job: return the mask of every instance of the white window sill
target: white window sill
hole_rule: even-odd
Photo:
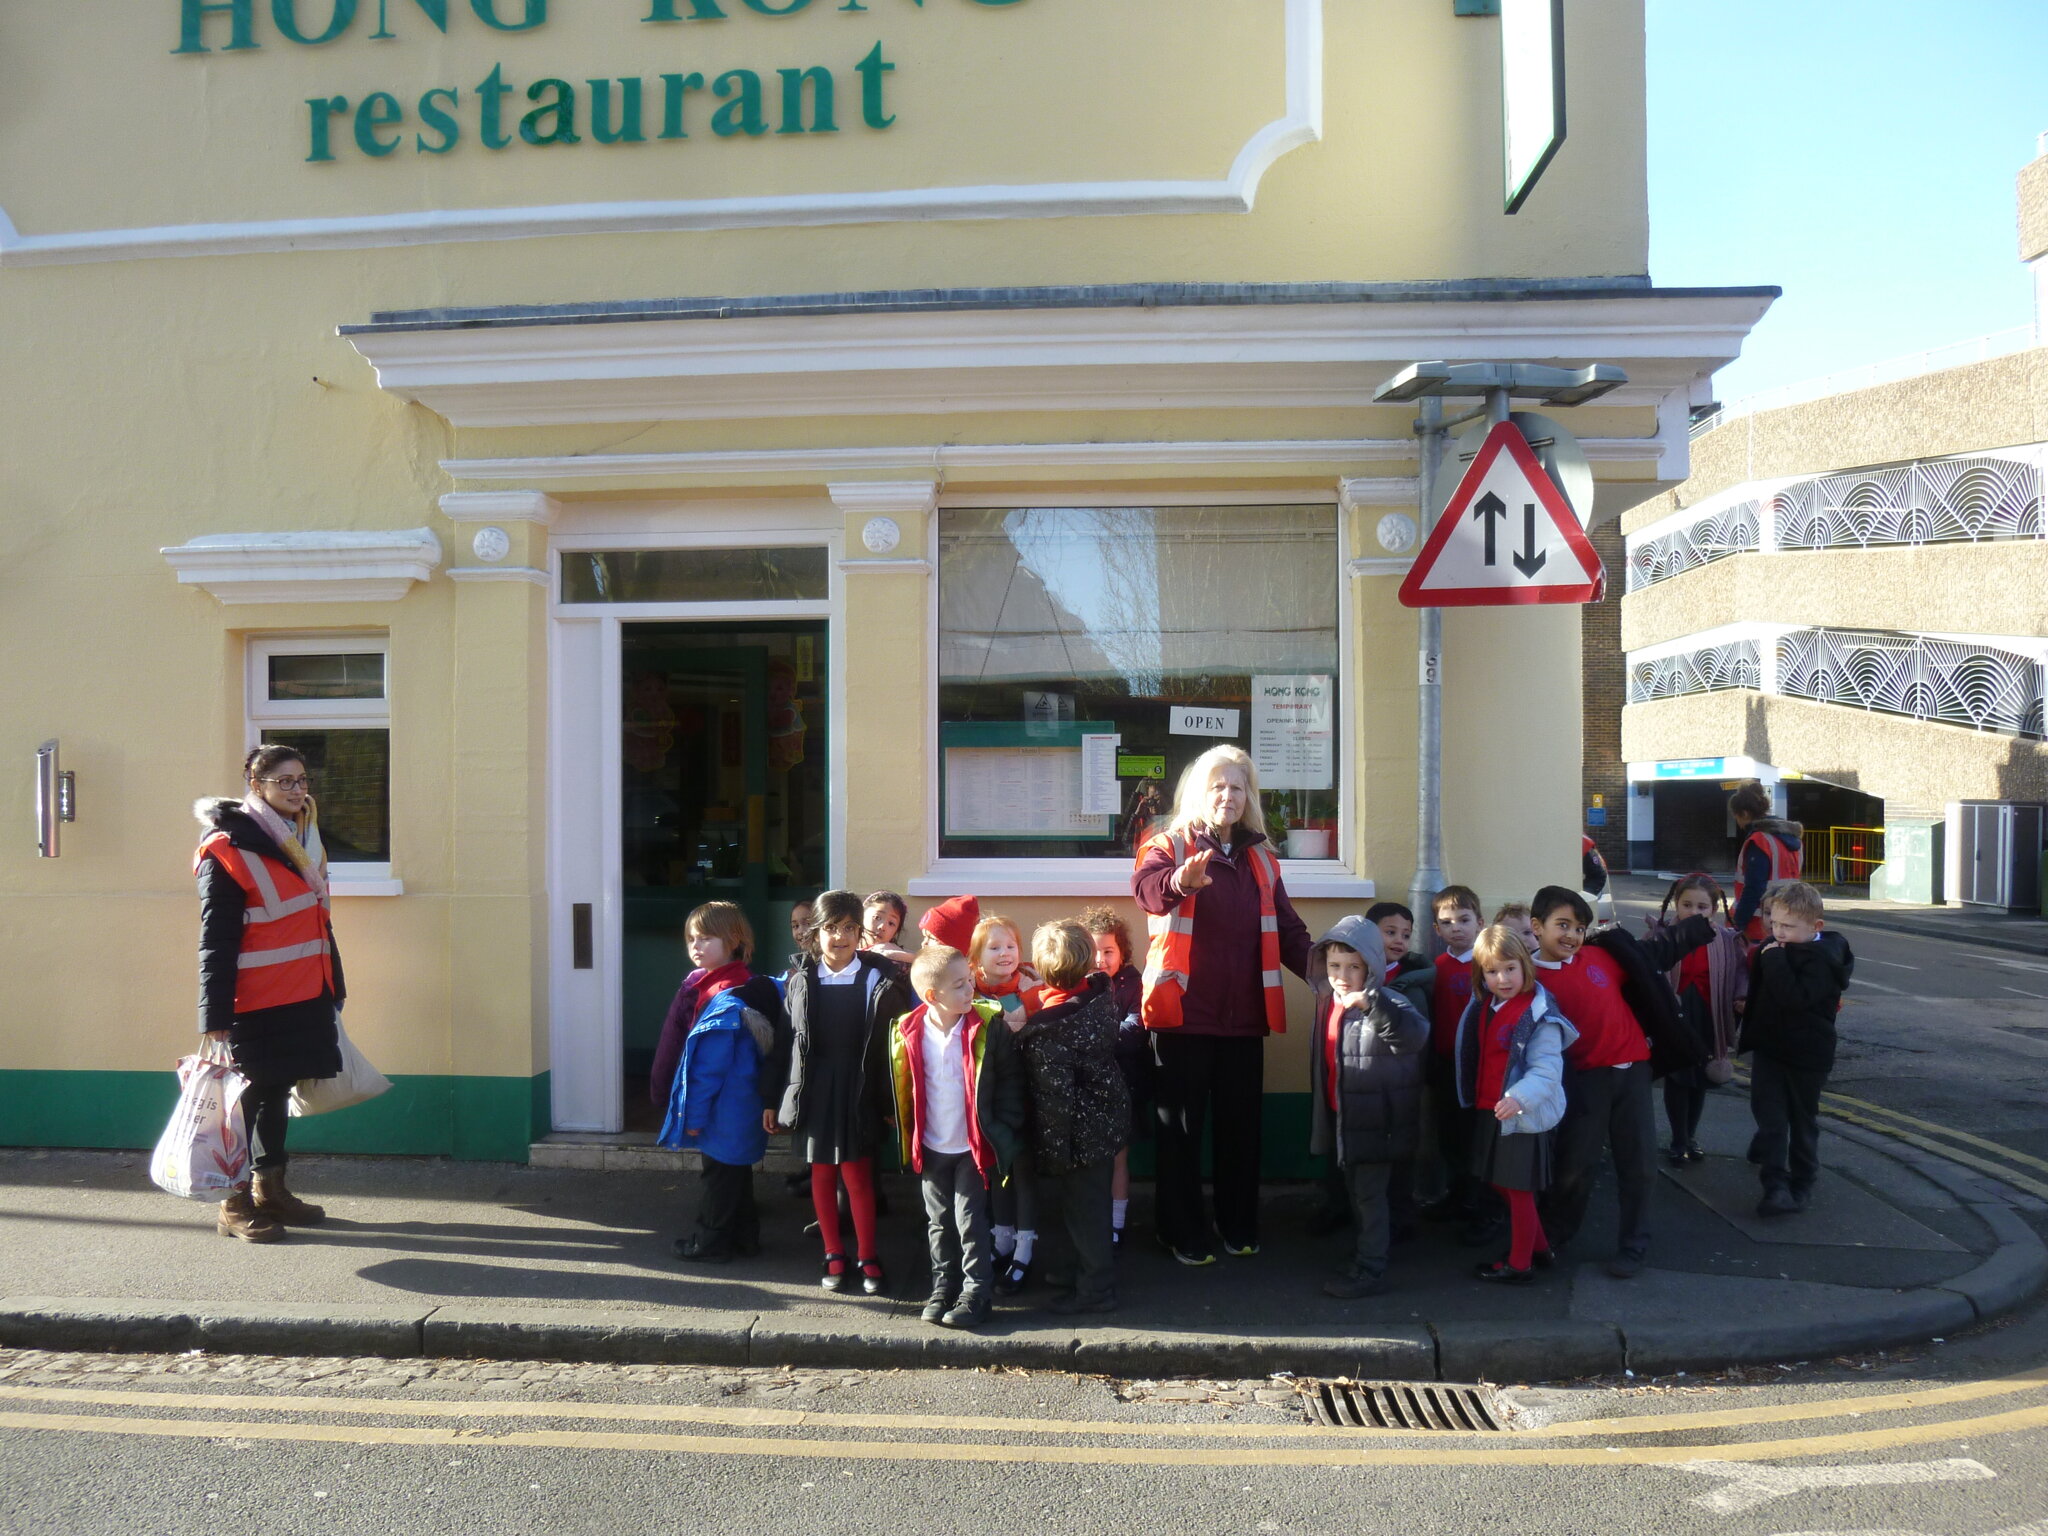
[[[403,880],[392,878],[366,878],[354,879],[330,872],[330,895],[337,898],[370,897],[396,897],[404,894]]]
[[[1009,860],[941,860],[925,875],[911,878],[905,894],[925,899],[971,894],[981,897],[1129,897],[1132,865],[1123,860],[1052,859],[1013,859]],[[1290,898],[1311,900],[1370,899],[1377,895],[1374,881],[1360,878],[1336,860],[1281,860],[1283,880]]]

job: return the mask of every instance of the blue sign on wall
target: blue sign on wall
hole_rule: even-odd
[[[1719,757],[1681,760],[1661,761],[1655,764],[1655,776],[1659,779],[1719,778],[1724,776],[1726,759]]]

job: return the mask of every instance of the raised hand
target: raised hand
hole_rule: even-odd
[[[1206,870],[1213,855],[1213,850],[1204,849],[1196,852],[1177,868],[1174,878],[1175,886],[1184,894],[1191,894],[1207,886],[1212,881]]]

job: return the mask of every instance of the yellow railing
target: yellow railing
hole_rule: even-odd
[[[1836,827],[1809,831],[1803,846],[1802,873],[1807,879],[1833,885],[1868,884],[1876,867],[1884,862],[1885,831],[1880,827]]]

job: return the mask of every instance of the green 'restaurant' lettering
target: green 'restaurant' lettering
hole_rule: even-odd
[[[439,85],[420,94],[409,112],[404,100],[389,91],[372,91],[355,104],[341,95],[306,100],[308,161],[326,163],[337,159],[337,145],[351,143],[366,158],[385,159],[410,144],[414,154],[444,155],[459,147],[472,120],[477,141],[490,150],[529,146],[570,146],[586,142],[579,123],[581,91],[588,89],[588,139],[603,145],[647,143],[650,82],[638,76],[570,80],[548,77],[523,86],[506,79],[503,65],[497,65],[469,91]],[[897,119],[887,108],[886,85],[896,66],[877,43],[849,73],[837,74],[826,65],[777,69],[778,110],[772,131],[779,136],[829,135],[839,133],[838,108],[841,95],[859,77],[863,123],[872,130],[887,130]],[[768,89],[761,72],[737,67],[716,75],[708,90],[719,101],[708,126],[718,139],[758,138],[771,132]],[[660,115],[657,137],[664,142],[689,140],[689,98],[707,92],[706,76],[700,71],[659,75]],[[523,94],[530,107],[515,119],[507,100]],[[352,112],[352,130],[336,136],[333,120]]]

